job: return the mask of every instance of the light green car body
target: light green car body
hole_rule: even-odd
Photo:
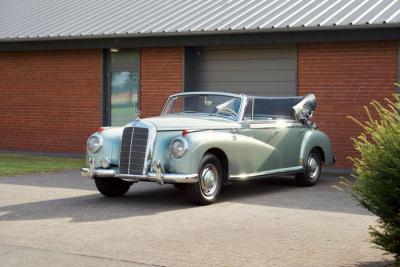
[[[143,124],[149,125],[156,130],[153,146],[148,153],[148,172],[156,172],[153,162],[158,161],[163,174],[197,174],[202,157],[207,153],[213,153],[219,158],[226,172],[226,181],[243,180],[273,175],[302,172],[305,170],[305,162],[311,150],[316,149],[320,151],[323,162],[327,165],[335,163],[331,142],[327,136],[313,125],[295,120],[280,119],[265,121],[240,120],[234,121],[230,119],[221,117],[196,114],[186,114],[174,115],[166,115],[136,120],[126,126],[139,126]],[[101,135],[103,140],[102,148],[96,153],[87,153],[87,164],[89,159],[93,159],[95,169],[101,169],[100,161],[106,157],[109,161],[111,166],[117,175],[118,173],[122,135],[124,127],[109,127],[95,134]],[[176,138],[185,138],[189,148],[182,158],[176,158],[171,155],[170,148],[171,142]],[[174,179],[166,182],[174,183]]]

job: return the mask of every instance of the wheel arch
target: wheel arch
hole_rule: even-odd
[[[309,151],[316,150],[320,153],[320,154],[322,162],[326,163],[325,162],[325,154],[323,149],[319,146],[315,146]]]
[[[331,142],[327,135],[321,131],[317,130],[311,130],[306,133],[301,147],[300,158],[302,161],[304,163],[312,149],[318,149],[321,154],[322,160],[325,164],[329,165],[330,164],[334,164],[334,159]]]
[[[203,155],[203,157],[207,154],[211,154],[217,157],[221,164],[223,175],[223,180],[225,184],[228,180],[229,174],[229,162],[228,158],[226,154],[222,149],[217,147],[207,149]]]

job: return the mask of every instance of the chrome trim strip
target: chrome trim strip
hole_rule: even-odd
[[[302,166],[297,166],[295,167],[283,168],[279,169],[266,171],[260,172],[249,173],[236,175],[230,175],[229,180],[234,180],[241,181],[256,178],[260,178],[263,176],[275,175],[279,174],[292,172],[296,172],[304,170],[304,167]]]
[[[251,120],[254,120],[254,98],[251,98],[252,107]],[[249,103],[249,101],[248,101],[246,105],[250,104]]]
[[[240,97],[243,95],[241,94],[237,94],[225,92],[206,91],[205,91],[199,91],[195,92],[183,92],[171,95],[170,98],[183,95],[202,95],[206,94],[213,95],[219,95],[235,97]]]
[[[242,94],[240,95],[241,101],[241,105],[239,110],[238,117],[237,121],[240,123],[242,123],[243,122],[243,118],[247,104],[248,101],[246,100],[248,99],[246,95]]]
[[[269,128],[291,128],[302,127],[303,125],[299,123],[295,122],[287,122],[289,123],[283,122],[272,122],[270,123],[249,123],[249,127],[252,129]]]

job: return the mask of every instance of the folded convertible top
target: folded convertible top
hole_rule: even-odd
[[[307,94],[301,101],[295,105],[293,107],[295,114],[296,119],[301,120],[306,120],[310,118],[315,110],[317,105],[316,98],[314,94]]]

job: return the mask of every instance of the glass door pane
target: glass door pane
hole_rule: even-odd
[[[114,72],[111,72],[111,126],[122,126],[135,119],[136,117],[138,106],[138,71],[118,71]]]

